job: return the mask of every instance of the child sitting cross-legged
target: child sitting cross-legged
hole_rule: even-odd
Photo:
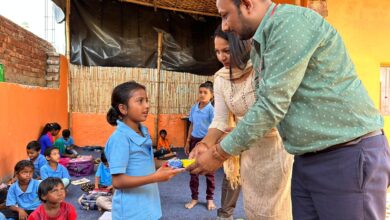
[[[40,168],[46,164],[47,164],[47,161],[45,157],[41,154],[40,155],[41,148],[41,144],[37,141],[33,141],[29,142],[26,148],[29,159],[34,165],[34,171],[33,178],[36,179],[41,179],[40,174]]]
[[[49,177],[56,177],[61,179],[66,187],[69,186],[71,177],[70,176],[68,171],[63,165],[59,164],[60,156],[59,149],[55,148],[49,148],[45,150],[45,154],[44,154],[48,163],[42,167],[41,168],[40,172],[42,180],[44,180],[48,178]]]
[[[70,204],[64,201],[66,196],[66,191],[63,183],[61,179],[57,178],[49,177],[40,183],[38,193],[39,199],[44,203],[38,207],[28,218],[28,220],[77,220],[77,214],[75,208]]]
[[[154,157],[156,157],[159,159],[169,159],[175,156],[176,154],[176,153],[171,151],[171,148],[172,146],[169,141],[167,137],[167,132],[165,129],[161,129],[163,130],[160,130],[159,135],[157,147],[157,149],[154,153]]]
[[[38,191],[39,181],[32,178],[34,170],[34,166],[32,162],[28,160],[22,160],[17,163],[14,170],[17,181],[11,185],[8,191],[7,196],[6,203],[7,209],[0,211],[7,219],[18,219],[25,220],[29,214],[35,210],[41,203],[38,197]]]
[[[102,151],[101,156],[101,162],[98,167],[95,176],[95,190],[97,190],[103,188],[108,189],[106,190],[111,190],[113,189],[112,182],[112,177],[109,170],[109,165],[106,157],[104,153],[104,151]]]
[[[65,128],[62,132],[62,137],[58,139],[54,142],[54,147],[57,147],[60,151],[61,158],[62,157],[76,158],[78,155],[77,151],[73,148],[77,146],[74,143],[73,139],[70,135],[70,130],[66,129]]]

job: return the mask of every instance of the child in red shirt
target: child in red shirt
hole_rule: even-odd
[[[61,179],[57,178],[49,177],[41,182],[39,186],[38,193],[39,199],[43,202],[34,212],[29,215],[28,220],[77,220],[77,214],[75,208],[70,204],[64,201],[66,194],[65,188],[63,183]]]

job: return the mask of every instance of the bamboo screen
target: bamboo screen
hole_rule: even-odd
[[[115,86],[123,82],[134,80],[146,86],[149,99],[151,114],[156,114],[158,104],[160,114],[187,114],[196,100],[198,92],[198,88],[200,84],[208,80],[212,81],[213,76],[201,76],[188,73],[181,73],[161,70],[160,81],[160,85],[158,85],[158,80],[157,69],[137,68],[109,67],[87,67],[75,65],[71,65],[70,70],[70,107],[72,112],[93,113],[106,113],[110,106],[111,92]],[[158,86],[160,86],[160,94],[158,94]],[[159,105],[157,102],[160,96]]]

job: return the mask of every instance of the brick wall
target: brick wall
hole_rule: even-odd
[[[43,86],[47,86],[46,75],[48,54],[47,53],[55,51],[54,47],[49,43],[0,15],[0,63],[4,65],[5,71],[5,79],[7,82],[11,82],[29,85]]]

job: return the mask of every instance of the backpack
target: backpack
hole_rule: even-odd
[[[92,174],[94,170],[94,165],[92,156],[83,156],[78,158],[72,159],[70,160],[67,167],[68,170],[70,175],[73,176],[77,177],[84,176],[88,176]]]
[[[108,192],[93,191],[89,193],[84,193],[78,200],[78,202],[80,206],[81,209],[86,210],[98,210],[98,206],[96,204],[96,199],[101,196],[109,196],[112,194]]]

